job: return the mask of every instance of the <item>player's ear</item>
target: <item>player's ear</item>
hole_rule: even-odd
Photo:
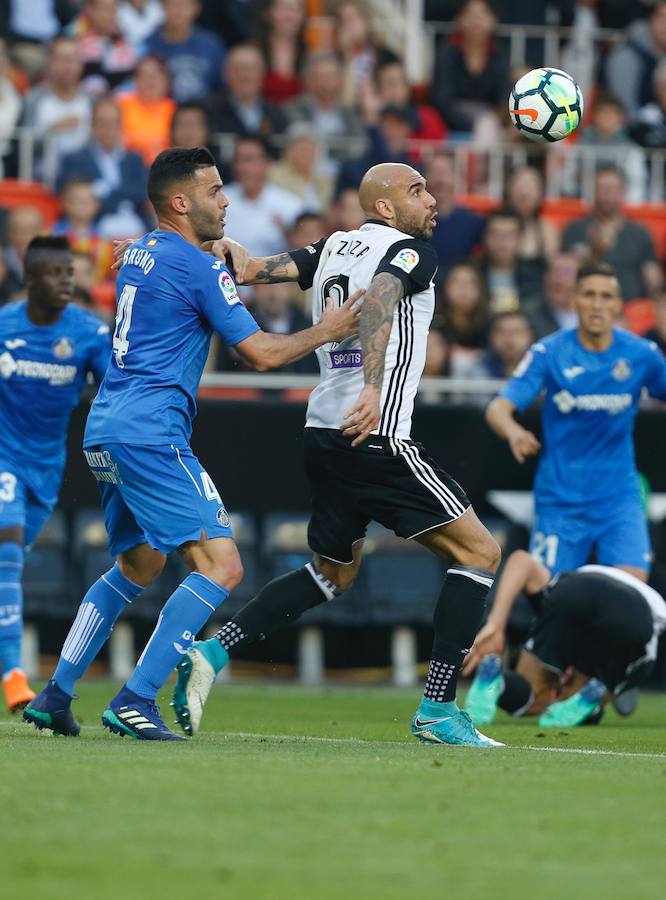
[[[178,193],[171,196],[169,202],[172,209],[179,215],[186,215],[189,211],[189,204],[186,195],[182,193]]]
[[[390,199],[384,198],[379,198],[374,202],[374,207],[380,218],[389,219],[394,218],[394,208]]]

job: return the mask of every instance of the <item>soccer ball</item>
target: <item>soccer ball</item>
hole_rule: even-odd
[[[551,68],[539,68],[531,71],[518,80],[511,92],[509,99],[509,112],[513,123],[520,133],[533,142],[555,142],[567,137],[574,132],[580,123],[583,113],[584,103],[582,93],[576,81],[564,71]]]

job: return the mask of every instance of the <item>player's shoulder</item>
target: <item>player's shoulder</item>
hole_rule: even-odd
[[[94,313],[89,310],[75,304],[69,304],[67,308],[66,316],[67,325],[73,328],[80,334],[91,337],[99,336],[109,334],[110,331],[109,326]]]
[[[638,335],[634,334],[623,329],[614,328],[614,342],[617,353],[631,355],[635,358],[650,357],[661,352],[658,346],[655,342]]]
[[[12,321],[22,315],[27,301],[24,299],[20,299],[4,304],[0,309],[0,321],[7,323]]]
[[[556,355],[563,348],[570,345],[575,342],[575,330],[559,330],[550,334],[540,338],[531,345],[530,350],[533,354],[542,354],[551,357]]]
[[[398,268],[409,274],[418,269],[420,273],[428,272],[433,276],[438,265],[438,260],[436,252],[432,244],[425,239],[407,234],[396,229],[392,229],[395,233],[392,240],[387,244],[385,258],[389,264]]]

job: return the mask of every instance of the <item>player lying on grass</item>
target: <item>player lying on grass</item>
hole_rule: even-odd
[[[187,734],[196,732],[214,678],[240,646],[261,638],[297,619],[305,610],[335,599],[352,585],[360,567],[363,541],[369,521],[376,520],[405,539],[413,538],[450,565],[435,609],[433,651],[423,697],[412,721],[412,732],[421,742],[486,747],[498,744],[480,733],[454,700],[461,663],[475,636],[500,557],[499,547],[475,514],[462,488],[410,436],[414,399],[424,366],[426,342],[435,302],[433,284],[437,262],[429,241],[436,218],[435,202],[422,175],[409,166],[389,163],[371,168],[363,178],[358,196],[368,220],[359,229],[337,233],[302,250],[248,262],[244,277],[246,283],[298,280],[302,288],[313,287],[313,322],[320,320],[323,298],[330,293],[343,301],[353,289],[366,288],[358,336],[318,349],[321,377],[309,400],[304,438],[305,465],[310,487],[312,512],[307,534],[314,561],[271,582],[209,641],[196,643],[178,667],[178,685],[173,699],[177,717]]]
[[[14,713],[35,697],[21,668],[21,651],[23,624],[23,601],[21,583],[24,558],[48,519],[56,503],[65,462],[67,429],[71,413],[79,401],[90,371],[98,383],[102,380],[110,354],[109,328],[90,312],[72,304],[74,281],[73,257],[66,237],[37,237],[30,242],[24,259],[27,299],[5,305],[0,312],[0,412],[3,420],[0,435],[0,663],[3,673],[3,691],[8,708]]]
[[[648,677],[656,659],[658,638],[666,627],[666,603],[655,590],[630,573],[609,566],[589,565],[552,577],[549,570],[525,551],[518,550],[508,558],[498,582],[493,607],[466,660],[463,671],[467,675],[476,674],[464,706],[478,726],[493,722],[498,706],[513,715],[539,715],[539,725],[570,728],[600,714],[606,692],[604,685],[615,695],[637,686]],[[515,672],[506,670],[503,665],[507,621],[516,598],[521,591],[528,596],[538,611],[530,636],[521,652]],[[581,690],[564,700],[556,700],[571,668],[591,679]]]
[[[196,409],[195,397],[214,330],[252,367],[262,370],[280,366],[305,356],[322,344],[345,339],[358,330],[357,290],[336,310],[325,298],[322,317],[316,326],[288,336],[264,333],[240,301],[233,278],[222,261],[199,250],[201,243],[222,237],[227,202],[214,160],[206,149],[174,149],[161,152],[150,167],[147,192],[158,217],[158,228],[137,241],[125,252],[117,283],[118,298],[112,357],[85,427],[84,453],[100,488],[111,552],[118,561],[92,585],[83,599],[51,682],[24,711],[26,721],[61,734],[76,735],[80,731],[70,708],[75,684],[104,645],[118,616],[162,572],[168,551],[178,549],[191,572],[165,603],[155,629],[128,682],[110,702],[103,715],[103,724],[114,732],[151,740],[183,740],[165,726],[155,702],[156,694],[197,633],[242,578],[243,571],[227,513],[215,485],[188,445]]]

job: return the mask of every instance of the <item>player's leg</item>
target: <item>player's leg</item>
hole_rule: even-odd
[[[594,514],[597,525],[596,556],[596,563],[623,569],[642,581],[647,582],[653,557],[647,518],[638,498],[630,498],[613,504],[602,504],[595,508]]]
[[[7,461],[1,461],[0,466],[0,664],[4,696],[9,710],[13,712],[21,708],[35,696],[21,667],[21,657],[23,626],[23,596],[21,584],[24,560],[25,532],[28,499],[27,490],[19,471]]]
[[[342,487],[329,455],[327,436],[318,434],[312,429],[306,429],[304,437],[305,468],[310,486],[312,512],[308,529],[308,543],[314,554],[313,561],[302,568],[272,580],[210,640],[196,643],[178,665],[178,680],[172,701],[177,719],[187,734],[195,734],[200,725],[204,706],[216,676],[233,656],[247,643],[264,638],[274,631],[294,622],[306,611],[324,602],[333,601],[353,584],[361,561],[362,541],[369,519],[359,514],[353,499]]]
[[[550,570],[552,576],[564,571],[572,571],[589,562],[595,540],[594,525],[589,508],[554,506],[537,503],[534,521],[530,537],[529,553]]]
[[[233,538],[228,515],[213,482],[189,448],[163,447],[144,448],[118,445],[102,448],[119,474],[119,491],[143,530],[150,545],[163,552],[178,548],[191,571],[167,600],[160,613],[156,627],[127,683],[111,701],[103,716],[104,725],[119,734],[129,734],[139,739],[162,740],[180,739],[169,730],[162,720],[156,705],[156,695],[181,657],[191,645],[197,633],[242,578],[242,565]]]
[[[71,736],[79,735],[79,727],[70,709],[76,682],[83,676],[108,639],[118,617],[162,571],[166,557],[146,544],[144,534],[113,483],[100,482],[101,496],[111,555],[117,558],[116,563],[92,584],[82,600],[73,623],[66,638],[54,673],[44,689],[28,706],[24,712],[24,719],[40,729],[48,728],[56,733]]]
[[[464,657],[473,642],[481,622],[488,592],[491,588],[500,559],[499,547],[469,505],[465,512],[451,523],[432,529],[417,537],[419,542],[450,564],[435,608],[433,649],[423,697],[413,721],[412,731],[421,741],[443,743],[461,743],[492,747],[494,742],[477,732],[466,715],[460,711],[456,703],[457,680]]]

